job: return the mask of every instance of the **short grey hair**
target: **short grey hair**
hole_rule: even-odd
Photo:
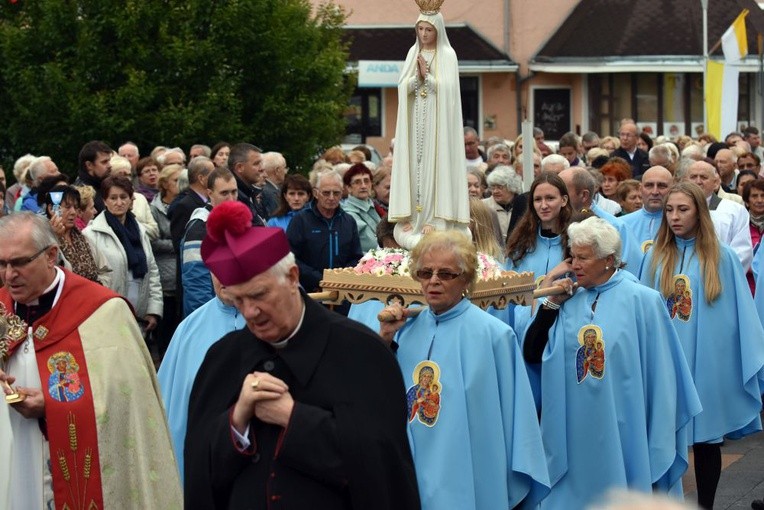
[[[562,165],[564,169],[569,169],[570,165],[569,161],[563,156],[559,154],[550,154],[542,159],[541,164],[541,171],[544,173],[549,165]]]
[[[195,149],[201,149],[202,151],[202,156],[209,158],[211,157],[211,148],[208,146],[204,144],[195,144],[193,145],[192,145],[189,152],[193,151]]]
[[[465,136],[469,134],[473,134],[474,135],[479,139],[479,136],[477,131],[472,127],[468,126],[464,126],[463,131]]]
[[[507,154],[507,155],[511,155],[511,150],[506,144],[502,143],[497,143],[488,148],[487,156],[489,160],[495,152],[503,152]]]
[[[689,144],[682,150],[681,154],[681,158],[688,158],[694,160],[702,160],[705,155],[703,148],[697,143],[693,142],[694,143]]]
[[[656,145],[649,150],[648,156],[651,161],[655,158],[663,158],[667,163],[669,165],[673,164],[676,160],[674,153],[670,150],[668,142],[663,144]]]
[[[269,173],[283,164],[286,165],[286,161],[282,154],[278,152],[270,151],[262,154],[262,166],[266,173]]]
[[[585,133],[582,137],[582,142],[593,143],[599,144],[600,140],[599,136],[596,132],[590,131]]]
[[[291,251],[281,259],[268,270],[268,274],[278,279],[280,283],[285,283],[288,274],[291,268],[296,265],[296,260],[294,255]]]
[[[344,187],[343,179],[339,172],[335,170],[331,170],[325,172],[319,173],[316,178],[316,182],[315,187],[320,189],[321,182],[328,178],[335,179],[338,184],[342,187]]]
[[[167,155],[174,152],[179,154],[183,157],[183,162],[186,162],[186,154],[182,149],[178,147],[168,148],[163,154],[159,155],[156,159],[160,164],[164,165]]]
[[[504,186],[510,191],[516,194],[522,193],[522,181],[520,178],[511,167],[504,165],[497,165],[487,178],[487,182],[489,186],[499,185]]]
[[[576,191],[580,191],[585,190],[589,191],[590,197],[594,199],[594,193],[598,185],[596,177],[589,171],[585,168],[581,167],[574,167],[570,169],[572,172],[572,177],[571,181]],[[569,190],[571,193],[573,190]]]
[[[116,155],[111,157],[110,161],[111,167],[112,172],[119,172],[123,170],[127,170],[128,174],[133,177],[132,166],[129,160],[122,156]]]
[[[58,247],[59,243],[57,238],[53,231],[47,218],[33,213],[29,211],[25,211],[3,216],[0,220],[0,238],[7,238],[12,237],[18,241],[19,230],[26,225],[30,226],[32,242],[37,250],[42,250],[48,247],[54,246]]]
[[[179,175],[178,182],[179,194],[188,189],[190,184],[189,179],[189,170],[186,168],[182,168]],[[199,158],[194,158],[197,159]]]
[[[122,149],[124,147],[133,147],[135,150],[137,155],[140,155],[138,146],[135,143],[131,142],[126,142],[124,143],[118,147],[118,151]]]
[[[39,156],[31,161],[28,167],[29,176],[32,181],[35,182],[39,181],[39,178],[47,172],[46,163],[53,160],[48,156]]]
[[[691,166],[698,161],[694,159],[687,157],[682,157],[679,162],[675,171],[674,177],[674,181],[677,182],[684,180]]]
[[[191,160],[187,167],[188,169],[187,176],[189,184],[197,182],[200,176],[207,176],[212,170],[208,169],[211,163],[214,168],[214,163],[208,158],[204,156],[200,156]]]
[[[601,259],[611,255],[615,258],[614,264],[617,268],[621,266],[621,258],[622,244],[619,233],[609,222],[596,216],[592,216],[580,222],[571,224],[568,228],[569,247],[579,246],[590,246],[593,250],[596,256]]]

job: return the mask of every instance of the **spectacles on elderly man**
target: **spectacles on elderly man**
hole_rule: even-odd
[[[325,191],[319,191],[322,196],[326,198],[334,197],[338,197],[342,195],[342,191],[323,190]]]
[[[422,269],[415,272],[416,277],[421,280],[429,280],[435,275],[439,279],[443,281],[449,281],[461,276],[464,272],[456,273],[448,271],[434,271],[430,269]]]
[[[47,246],[30,257],[17,258],[6,260],[0,260],[0,272],[5,271],[9,265],[13,269],[20,269],[26,266],[32,262],[45,252],[51,246]]]

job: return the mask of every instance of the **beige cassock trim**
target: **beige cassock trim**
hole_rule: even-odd
[[[92,387],[100,457],[104,508],[148,508],[179,509],[183,507],[182,491],[153,363],[138,326],[124,300],[115,298],[102,305],[79,329]]]

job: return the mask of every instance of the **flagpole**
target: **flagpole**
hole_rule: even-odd
[[[708,0],[700,0],[702,8],[703,42],[703,128],[704,132],[709,132],[708,119],[707,97],[706,93],[707,79],[708,47],[708,18],[707,14],[708,4]]]

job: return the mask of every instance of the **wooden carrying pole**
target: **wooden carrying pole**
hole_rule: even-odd
[[[561,286],[555,285],[533,291],[533,298],[536,299],[547,296],[554,295],[558,295],[566,293],[565,289]],[[377,317],[380,322],[392,322],[396,319],[389,313],[384,310],[379,313]],[[407,307],[407,317],[414,317],[423,311],[427,309],[427,307]]]

